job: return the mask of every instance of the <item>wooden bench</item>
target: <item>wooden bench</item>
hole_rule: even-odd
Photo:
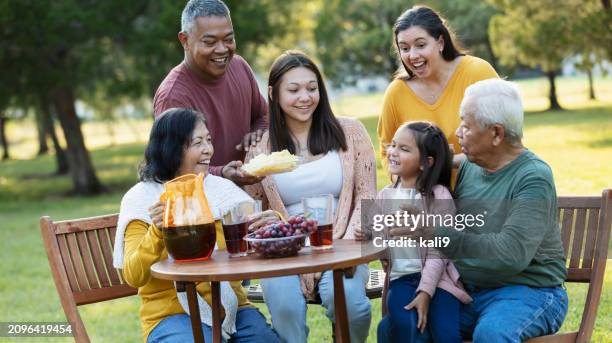
[[[375,269],[369,270],[369,278],[368,282],[366,286],[366,296],[370,299],[380,298],[382,294],[385,275],[384,270]],[[260,284],[254,284],[247,286],[248,296],[248,300],[253,303],[264,303],[263,291]],[[321,304],[320,298],[307,303],[309,304]]]
[[[77,342],[90,342],[85,328],[78,311],[78,306],[137,294],[137,290],[129,286],[122,280],[121,276],[112,266],[112,254],[118,215],[113,215],[55,222],[48,217],[41,217],[40,224],[44,243],[52,273],[66,317],[73,325],[73,332]],[[589,287],[580,325],[579,331],[539,337],[526,342],[532,343],[555,342],[586,342],[590,341],[594,326],[602,290],[612,218],[612,190],[604,190],[602,197],[558,197],[559,217],[564,247],[567,258],[568,273],[567,282],[589,283]],[[383,271],[370,271],[370,298],[380,297],[382,289],[380,282],[384,277]]]

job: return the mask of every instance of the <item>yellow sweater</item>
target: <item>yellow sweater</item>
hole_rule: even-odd
[[[172,282],[151,277],[150,270],[151,265],[158,261],[168,258],[167,252],[164,246],[161,230],[142,221],[134,220],[128,224],[124,237],[124,255],[123,276],[126,282],[133,287],[137,288],[141,301],[140,314],[143,339],[146,343],[148,335],[160,321],[169,316],[176,314],[185,313],[178,300],[175,288]],[[239,307],[250,306],[245,289],[241,285],[240,281],[230,283],[237,296]],[[196,289],[205,301],[212,305],[210,284],[206,282],[197,284]],[[220,248],[226,248],[221,226],[217,222],[217,243]]]
[[[386,154],[383,146],[390,143],[398,127],[406,121],[429,121],[439,126],[455,149],[456,154],[461,151],[455,132],[460,123],[459,109],[466,87],[478,81],[491,78],[498,78],[497,74],[490,64],[484,60],[474,56],[463,56],[438,100],[433,104],[428,104],[416,95],[404,80],[397,79],[391,82],[384,95],[383,110],[378,122],[378,135],[383,165],[386,165]]]

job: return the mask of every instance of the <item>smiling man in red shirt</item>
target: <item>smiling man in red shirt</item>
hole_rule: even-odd
[[[248,175],[240,170],[245,152],[259,141],[263,132],[267,127],[267,103],[260,93],[251,68],[243,58],[235,53],[236,47],[235,36],[229,10],[221,0],[193,0],[188,2],[183,11],[181,19],[181,31],[177,34],[185,52],[184,60],[170,71],[157,90],[154,99],[154,112],[155,118],[169,108],[187,108],[196,110],[204,114],[212,139],[215,152],[211,162],[210,170],[211,174],[225,177],[240,185],[253,184],[261,181],[261,178]]]

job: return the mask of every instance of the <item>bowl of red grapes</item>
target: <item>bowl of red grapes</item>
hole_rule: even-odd
[[[269,223],[259,228],[245,237],[257,253],[264,257],[272,258],[273,257],[284,257],[296,255],[300,249],[304,246],[306,237],[316,229],[317,222],[312,219],[307,219],[300,215],[290,217],[286,222],[280,221]]]

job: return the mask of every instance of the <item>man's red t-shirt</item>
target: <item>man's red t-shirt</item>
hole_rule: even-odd
[[[205,82],[197,77],[184,62],[173,68],[160,85],[156,92],[153,102],[154,116],[158,117],[164,111],[171,108],[188,108],[204,113],[208,129],[211,135],[214,151],[209,171],[215,175],[221,175],[222,167],[231,161],[244,159],[244,153],[236,150],[235,146],[241,143],[245,134],[260,128],[267,129],[267,103],[260,93],[251,68],[241,56],[234,55],[226,72],[220,79],[214,82]]]

